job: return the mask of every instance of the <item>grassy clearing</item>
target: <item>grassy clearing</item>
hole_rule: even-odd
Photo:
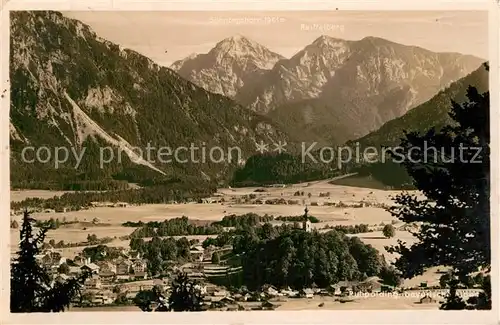
[[[379,181],[370,176],[359,176],[355,175],[353,176],[332,181],[331,182],[332,185],[337,185],[354,187],[367,188],[381,190],[389,190],[390,188]]]

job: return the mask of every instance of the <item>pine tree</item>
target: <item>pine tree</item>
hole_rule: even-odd
[[[170,308],[174,311],[202,311],[202,301],[203,297],[197,283],[189,279],[185,273],[182,273],[177,275],[172,284],[172,292],[169,298],[169,304]]]
[[[438,131],[431,129],[425,134],[407,133],[400,146],[406,158],[402,163],[414,180],[414,184],[427,198],[422,199],[404,192],[395,199],[396,206],[389,209],[392,215],[404,222],[410,223],[414,222],[421,223],[420,231],[414,234],[419,241],[408,248],[400,241],[398,246],[388,248],[390,252],[395,252],[401,254],[395,264],[406,279],[423,273],[426,268],[439,265],[450,266],[459,283],[465,283],[470,274],[479,270],[489,274],[491,269],[490,242],[490,180],[489,143],[490,139],[489,120],[489,93],[479,94],[475,88],[469,87],[467,91],[468,101],[463,104],[453,103],[450,115],[455,123]],[[462,306],[451,291],[448,300],[453,308]],[[438,152],[431,150],[425,148],[436,148]]]
[[[51,278],[46,269],[41,266],[35,258],[40,252],[48,228],[42,228],[36,235],[32,225],[35,221],[26,210],[24,213],[22,226],[20,232],[20,240],[18,256],[12,264],[11,273],[11,285],[10,308],[12,313],[33,312],[62,312],[69,306],[72,299],[79,293],[81,285],[89,275],[85,273],[78,278],[70,279],[65,282],[55,282],[53,285]]]
[[[455,279],[452,280],[450,280],[448,284],[450,288],[449,293],[445,296],[445,300],[446,301],[441,304],[440,309],[445,310],[461,310],[466,309],[467,305],[461,297],[457,295],[457,293],[458,285],[459,281]]]
[[[161,289],[154,287],[150,290],[143,290],[138,293],[134,299],[135,305],[139,307],[142,311],[149,312],[186,311],[202,311],[202,302],[203,296],[197,282],[189,279],[185,273],[180,273],[173,279],[171,294],[167,299]]]

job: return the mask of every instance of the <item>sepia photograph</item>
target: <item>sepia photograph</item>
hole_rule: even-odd
[[[499,141],[490,134],[490,121],[499,117],[490,107],[490,72],[498,75],[497,58],[491,58],[491,13],[487,10],[334,10],[256,11],[9,10],[8,15],[9,44],[1,43],[8,63],[8,88],[2,89],[2,101],[9,119],[8,159],[10,198],[10,239],[6,239],[10,261],[9,298],[9,313],[166,312],[243,312],[280,311],[464,311],[498,311],[497,268],[492,259],[492,245],[498,245],[498,237],[493,237],[491,213],[498,208],[492,192],[498,176],[491,176],[492,158]]]

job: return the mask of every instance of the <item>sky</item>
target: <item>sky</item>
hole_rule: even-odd
[[[218,42],[225,38],[236,35],[243,35],[286,57],[291,57],[321,35],[325,35],[348,40],[358,40],[368,36],[381,37],[401,44],[418,46],[437,52],[456,52],[474,55],[488,60],[488,13],[484,11],[339,11],[328,12],[322,11],[256,12],[217,12],[213,11],[198,12],[188,11],[182,12],[134,11],[81,11],[63,12],[66,16],[79,20],[89,25],[99,36],[145,55],[160,64],[166,66],[193,53],[206,53]]]

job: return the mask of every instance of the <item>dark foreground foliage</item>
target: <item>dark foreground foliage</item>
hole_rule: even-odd
[[[389,210],[393,215],[404,222],[422,222],[421,229],[415,235],[419,242],[408,248],[402,243],[395,247],[391,247],[389,251],[401,254],[395,265],[408,278],[422,273],[428,267],[442,265],[451,267],[453,275],[449,281],[450,293],[442,309],[491,309],[491,288],[489,280],[482,283],[484,294],[465,302],[456,295],[456,288],[460,285],[466,286],[473,273],[480,271],[488,275],[491,269],[490,214],[490,167],[489,92],[481,94],[474,88],[470,87],[467,93],[468,101],[462,105],[454,103],[450,115],[455,123],[443,128],[437,133],[433,128],[424,134],[408,133],[401,145],[406,156],[413,158],[402,163],[415,181],[415,186],[425,195],[426,199],[421,199],[407,193],[399,195],[395,200],[397,205]],[[431,147],[438,148],[437,154],[425,157],[425,149]],[[416,147],[423,150],[410,150]]]
[[[44,241],[47,228],[43,228],[36,234],[32,225],[35,221],[26,210],[23,219],[23,223],[20,232],[20,242],[18,255],[12,264],[11,272],[10,305],[11,312],[15,313],[38,312],[61,312],[68,308],[72,299],[78,295],[81,287],[89,274],[85,273],[79,277],[68,280],[64,282],[58,282],[52,283],[51,277],[45,269],[37,262],[36,257],[39,254]]]

